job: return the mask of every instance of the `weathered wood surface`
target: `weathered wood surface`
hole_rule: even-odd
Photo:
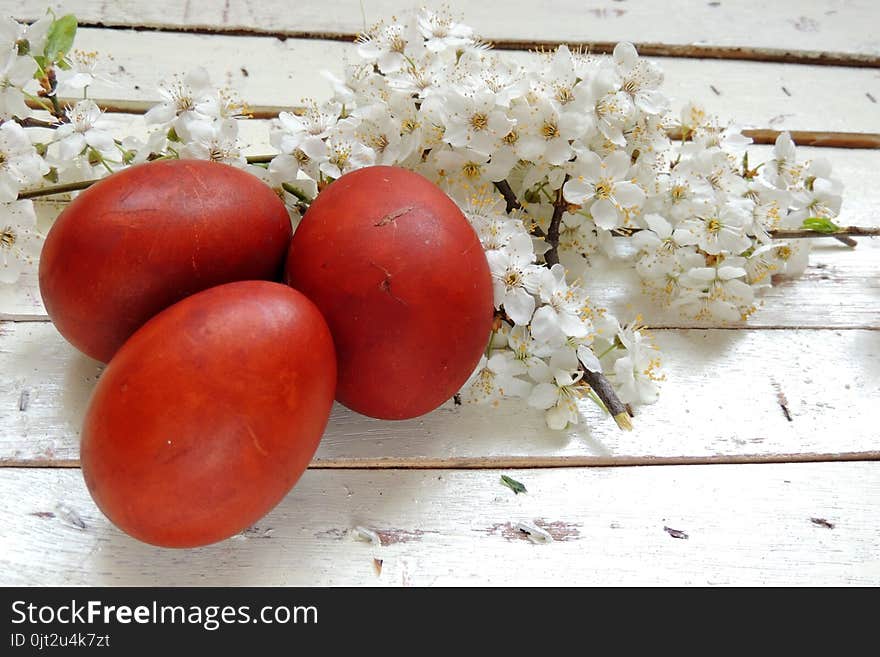
[[[661,350],[666,378],[658,403],[637,410],[634,432],[621,432],[589,399],[581,402],[584,424],[559,433],[546,428],[542,413],[514,400],[498,408],[449,404],[419,419],[399,422],[372,420],[336,406],[314,463],[322,467],[488,467],[504,465],[617,464],[630,463],[859,458],[877,458],[880,452],[875,423],[868,421],[880,407],[880,330],[789,330],[767,331],[719,330],[655,330],[654,339]],[[76,465],[79,432],[85,405],[102,368],[65,343],[49,322],[1,323],[0,350],[0,465]]]
[[[855,251],[821,239],[805,276],[773,290],[746,326],[709,330],[656,330],[667,377],[659,403],[639,410],[634,433],[622,433],[589,402],[582,404],[586,425],[559,434],[546,430],[540,413],[515,402],[498,409],[447,406],[419,420],[399,423],[374,422],[337,407],[313,467],[280,506],[243,537],[187,553],[150,548],[122,535],[95,509],[76,468],[0,467],[0,584],[260,585],[603,584],[879,585],[880,575],[880,448],[875,424],[880,395],[880,240],[862,240]],[[522,48],[536,43],[633,41],[658,54],[681,54],[683,58],[658,58],[674,108],[693,98],[724,119],[747,127],[869,133],[880,133],[879,10],[872,0],[756,2],[561,1],[546,9],[520,1],[475,4],[454,0],[450,3],[479,33],[505,47]],[[56,11],[76,13],[83,24],[146,28],[154,31],[81,28],[77,47],[113,55],[105,70],[116,82],[94,84],[90,95],[132,112],[142,112],[159,98],[155,86],[170,75],[202,64],[264,115],[330,95],[321,68],[340,74],[355,50],[346,40],[365,25],[358,0],[333,4],[204,0],[135,2],[53,1]],[[45,318],[33,275],[15,290],[0,286],[0,319],[43,321],[0,322],[0,466],[76,466],[79,424],[100,367],[65,344]],[[804,157],[829,156],[846,189],[842,224],[880,225],[880,152],[802,148]],[[593,299],[627,319],[639,311],[654,326],[681,327],[690,324],[634,295],[623,266],[592,284]],[[415,5],[408,0],[363,0],[367,22]],[[0,0],[0,12],[35,19],[45,8],[43,0]],[[256,121],[242,127],[249,153],[267,152],[265,124]],[[514,528],[520,520],[544,527],[556,541],[535,546]],[[107,116],[118,135],[143,132],[142,118],[119,114]],[[348,533],[357,524],[379,531],[383,546],[354,541]],[[516,496],[497,481],[503,472],[526,484],[530,492]],[[40,202],[41,224],[46,229],[64,203]],[[546,468],[550,466],[653,464],[691,464],[596,468]],[[787,461],[867,459],[875,462],[774,463]],[[697,55],[778,62],[697,60]],[[876,68],[803,65],[809,61]],[[513,51],[504,56],[524,59],[535,55]]]
[[[686,46],[730,46],[880,55],[880,40],[876,31],[878,12],[873,0],[850,0],[804,3],[797,0],[718,2],[695,0],[660,3],[650,0],[583,1],[565,0],[542,5],[523,0],[475,3],[462,0],[442,2],[484,38],[504,42],[556,42],[560,41],[601,42],[625,40]],[[55,0],[49,3],[59,12],[74,12],[84,24],[167,29],[191,29],[212,32],[239,32],[285,36],[320,34],[354,34],[380,19],[402,14],[421,4],[438,7],[440,3],[417,3],[410,0],[343,0],[329,5],[320,3],[256,2],[241,0],[159,0],[152,2],[108,2],[101,0]],[[43,13],[47,4],[39,0],[1,0],[0,11],[33,20]]]
[[[140,544],[112,527],[91,502],[78,470],[0,469],[0,493],[6,502],[0,509],[0,584],[79,585],[444,585],[467,584],[520,585],[879,585],[880,577],[880,463],[841,463],[833,464],[725,465],[536,470],[394,471],[308,470],[290,496],[245,535],[210,547],[185,551],[164,550]],[[515,526],[521,521],[542,527],[556,540],[534,545]],[[349,533],[357,525],[377,531],[383,545],[356,541]],[[516,496],[498,482],[501,473],[525,483],[529,492]],[[381,574],[377,574],[373,559],[382,559]]]

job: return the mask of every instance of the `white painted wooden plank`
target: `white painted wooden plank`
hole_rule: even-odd
[[[880,577],[880,463],[811,464],[675,466],[497,471],[373,471],[309,470],[287,498],[246,535],[210,547],[184,551],[165,550],[138,543],[112,527],[90,500],[78,470],[0,469],[0,491],[7,504],[0,506],[0,585],[370,585],[879,585]],[[533,545],[514,528],[519,521],[540,525],[557,540],[547,544]],[[380,546],[354,540],[348,532],[358,524],[378,531],[383,540]],[[516,496],[498,482],[503,472],[526,484],[529,493]],[[682,531],[688,538],[675,538],[665,529]],[[373,559],[383,560],[381,574],[376,573]]]
[[[90,89],[91,97],[113,101],[158,101],[157,86],[160,81],[198,66],[205,66],[214,82],[232,85],[251,106],[299,106],[306,97],[324,100],[332,91],[320,72],[325,69],[341,76],[346,62],[358,61],[353,45],[343,42],[188,34],[177,34],[94,29],[81,29],[77,38],[78,47],[113,56],[112,62],[107,62],[107,72],[112,72],[112,82],[96,82]],[[707,110],[727,121],[734,121],[752,127],[799,130],[880,132],[880,77],[875,69],[866,69],[728,61],[664,58],[655,60],[665,72],[664,90],[678,110],[690,99],[703,103]],[[503,56],[523,61],[535,55],[507,52]]]
[[[674,44],[708,44],[880,54],[880,40],[875,29],[880,16],[873,0],[829,0],[805,3],[797,0],[718,2],[686,0],[659,3],[652,0],[606,1],[561,0],[541,5],[525,0],[498,0],[476,3],[463,0],[448,0],[443,3],[486,39],[609,41],[624,40]],[[247,30],[269,33],[357,32],[377,20],[386,19],[423,4],[412,0],[342,0],[329,5],[310,2],[291,3],[278,0],[255,2],[240,0],[156,0],[152,2],[110,2],[94,0],[56,0],[50,4],[60,12],[73,12],[84,22],[116,25]],[[46,5],[39,0],[1,0],[0,10],[24,18],[37,18]]]
[[[880,315],[877,310],[880,297],[880,240],[862,239],[856,249],[849,249],[832,240],[818,239],[806,275],[764,292],[762,308],[748,321],[748,327],[855,327],[878,327]],[[835,173],[846,185],[841,223],[848,225],[880,226],[880,187],[877,183],[877,172],[880,168],[880,151],[815,148],[804,148],[799,151],[804,159],[827,157],[832,163]],[[709,326],[688,321],[679,312],[660,307],[643,296],[631,266],[623,264],[615,267],[602,267],[602,277],[589,276],[585,282],[594,304],[612,309],[623,319],[640,312],[648,324],[659,326]],[[26,274],[16,286],[0,285],[0,319],[45,319],[45,311],[40,300],[36,274]],[[245,122],[242,132],[251,153],[267,152],[265,121]],[[47,230],[63,205],[51,201],[38,204],[41,229]],[[117,136],[125,134],[129,120],[138,132],[143,131],[142,117],[117,118]],[[751,151],[757,160],[768,157],[769,147],[754,147]]]
[[[443,467],[502,464],[561,464],[647,463],[659,460],[674,461],[816,459],[818,454],[850,459],[853,452],[880,457],[876,421],[880,400],[880,330],[787,330],[769,331],[717,330],[660,330],[653,335],[663,357],[664,382],[658,403],[637,409],[633,432],[623,432],[590,401],[581,400],[582,424],[559,433],[546,428],[542,413],[519,401],[508,401],[499,408],[447,404],[422,418],[397,422],[372,420],[336,406],[314,462],[320,466],[362,466]],[[39,465],[77,464],[80,425],[91,390],[102,368],[64,343],[51,324],[41,322],[1,323],[0,350],[0,464]]]

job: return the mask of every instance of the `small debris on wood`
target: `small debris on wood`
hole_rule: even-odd
[[[792,94],[790,92],[785,86],[781,86],[781,90],[788,96],[791,97]]]
[[[722,94],[721,93],[715,86],[710,84],[710,89],[711,89],[715,95],[719,96]]]
[[[672,537],[678,539],[682,539],[684,540],[689,539],[689,535],[685,531],[674,529],[664,525],[663,529]]]
[[[381,576],[382,568],[384,561],[383,559],[373,558],[373,565],[377,576]]]
[[[506,475],[501,475],[500,480],[501,484],[509,488],[517,495],[521,493],[526,493],[527,491],[526,487],[520,482]]]
[[[236,538],[247,539],[253,538],[258,539],[268,539],[272,538],[273,528],[268,528],[264,529],[255,525],[245,529],[234,537]]]
[[[245,67],[241,67],[240,69],[243,76],[245,77],[249,77],[249,72]]]
[[[400,543],[416,542],[421,540],[426,533],[436,533],[422,530],[384,529],[374,530],[379,539],[382,546],[390,545]]]
[[[869,92],[866,92],[866,96],[871,102],[876,104],[877,102],[876,98]]]
[[[793,419],[788,407],[788,400],[781,388],[781,387],[776,381],[771,379],[772,384],[776,392],[777,402],[781,409],[787,421],[792,422]]]
[[[453,401],[455,406],[461,406],[462,404],[462,399],[460,394],[456,392],[453,396]]]
[[[370,543],[374,545],[381,545],[382,543],[378,533],[372,530],[362,526],[356,526],[352,531],[352,536],[357,540]]]
[[[810,519],[813,524],[820,527],[828,529],[834,529],[835,525],[831,522],[824,518],[816,517],[811,517]]]
[[[22,389],[19,400],[19,411],[24,413],[27,409],[29,404],[30,394],[30,389]]]
[[[55,513],[47,511],[41,511],[37,512],[33,512],[28,515],[44,519],[48,519],[55,518]]]
[[[85,530],[87,526],[80,516],[75,510],[63,503],[60,502],[55,505],[55,512],[60,519],[66,523],[81,530]]]
[[[554,541],[562,541],[577,540],[580,535],[579,525],[563,521],[549,521],[543,518],[536,518],[534,524],[537,528],[548,533]],[[521,540],[529,540],[527,532],[521,530],[519,526],[508,521],[507,523],[497,523],[483,530],[488,534],[500,535],[506,540],[510,541]]]
[[[515,526],[517,530],[523,533],[533,544],[544,544],[553,542],[554,540],[550,533],[538,526],[523,522],[518,522]]]

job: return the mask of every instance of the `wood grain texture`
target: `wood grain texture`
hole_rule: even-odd
[[[880,406],[880,330],[790,330],[768,331],[718,330],[658,330],[652,335],[662,354],[665,380],[658,403],[637,409],[633,432],[623,432],[589,400],[580,401],[583,424],[558,433],[547,429],[541,412],[513,399],[497,408],[448,404],[419,419],[395,422],[370,419],[336,406],[314,462],[320,467],[492,467],[499,464],[563,465],[746,460],[879,458],[880,450],[875,425],[866,421]],[[0,381],[0,465],[77,465],[79,431],[88,399],[102,366],[75,351],[45,322],[0,323],[0,369],[5,375]]]
[[[876,5],[870,0],[829,0],[805,3],[796,0],[719,2],[688,0],[659,3],[649,0],[629,0],[625,2],[564,0],[541,6],[524,0],[494,1],[475,3],[464,0],[450,0],[443,3],[486,39],[507,42],[610,42],[623,40],[685,46],[727,46],[880,55],[880,41],[875,30],[878,18]],[[320,3],[289,3],[276,0],[256,3],[243,0],[158,0],[150,3],[108,2],[97,0],[55,0],[49,4],[61,12],[74,12],[83,23],[122,26],[293,36],[321,34],[354,34],[376,21],[401,14],[420,4],[409,0],[343,0],[333,3],[332,10]],[[32,20],[43,12],[46,4],[38,0],[1,0],[0,11]]]
[[[880,464],[876,463],[678,466],[600,469],[447,471],[366,471],[310,470],[277,508],[245,534],[213,546],[187,551],[162,550],[138,543],[112,527],[91,502],[78,470],[0,470],[0,494],[9,502],[0,508],[0,585],[368,585],[372,586],[483,585],[880,585]],[[521,521],[544,528],[555,540],[549,544],[533,545],[515,526]],[[357,541],[349,534],[356,525],[376,530],[382,545]],[[499,482],[502,473],[526,484],[528,493],[515,495]],[[383,559],[381,575],[373,568],[373,558]]]
[[[143,111],[160,98],[156,88],[160,81],[198,66],[205,66],[216,84],[227,84],[236,89],[260,116],[276,113],[282,108],[300,106],[304,98],[327,99],[332,89],[320,72],[326,69],[341,77],[346,62],[358,61],[354,46],[350,43],[257,37],[238,37],[81,29],[77,37],[77,48],[95,50],[114,59],[104,61],[104,71],[113,82],[96,81],[90,88],[90,96],[128,111]],[[878,132],[880,108],[870,99],[880,100],[880,78],[874,70],[819,66],[790,66],[781,64],[665,58],[657,61],[665,73],[664,89],[677,110],[690,100],[697,100],[724,121],[738,122],[746,127],[814,131]],[[502,55],[522,62],[536,55],[508,52]]]

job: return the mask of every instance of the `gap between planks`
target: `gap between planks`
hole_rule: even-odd
[[[734,60],[809,65],[842,66],[861,68],[880,68],[880,56],[868,54],[759,47],[633,42],[640,54],[647,56],[704,59]],[[81,21],[79,27],[132,31],[273,38],[283,41],[290,39],[354,42],[358,35],[348,32],[284,30],[272,30],[236,27],[160,26],[129,25],[107,21]],[[525,51],[540,51],[554,49],[564,44],[572,48],[595,54],[611,54],[617,42],[601,41],[497,39],[488,39],[488,43],[498,50]]]
[[[381,458],[324,459],[311,463],[308,469],[318,470],[457,470],[578,468],[587,467],[613,468],[618,467],[702,465],[747,465],[801,463],[880,462],[880,451],[863,452],[732,455],[685,457],[591,457],[474,457],[441,459]],[[37,469],[80,468],[79,460],[0,460],[0,468]]]

